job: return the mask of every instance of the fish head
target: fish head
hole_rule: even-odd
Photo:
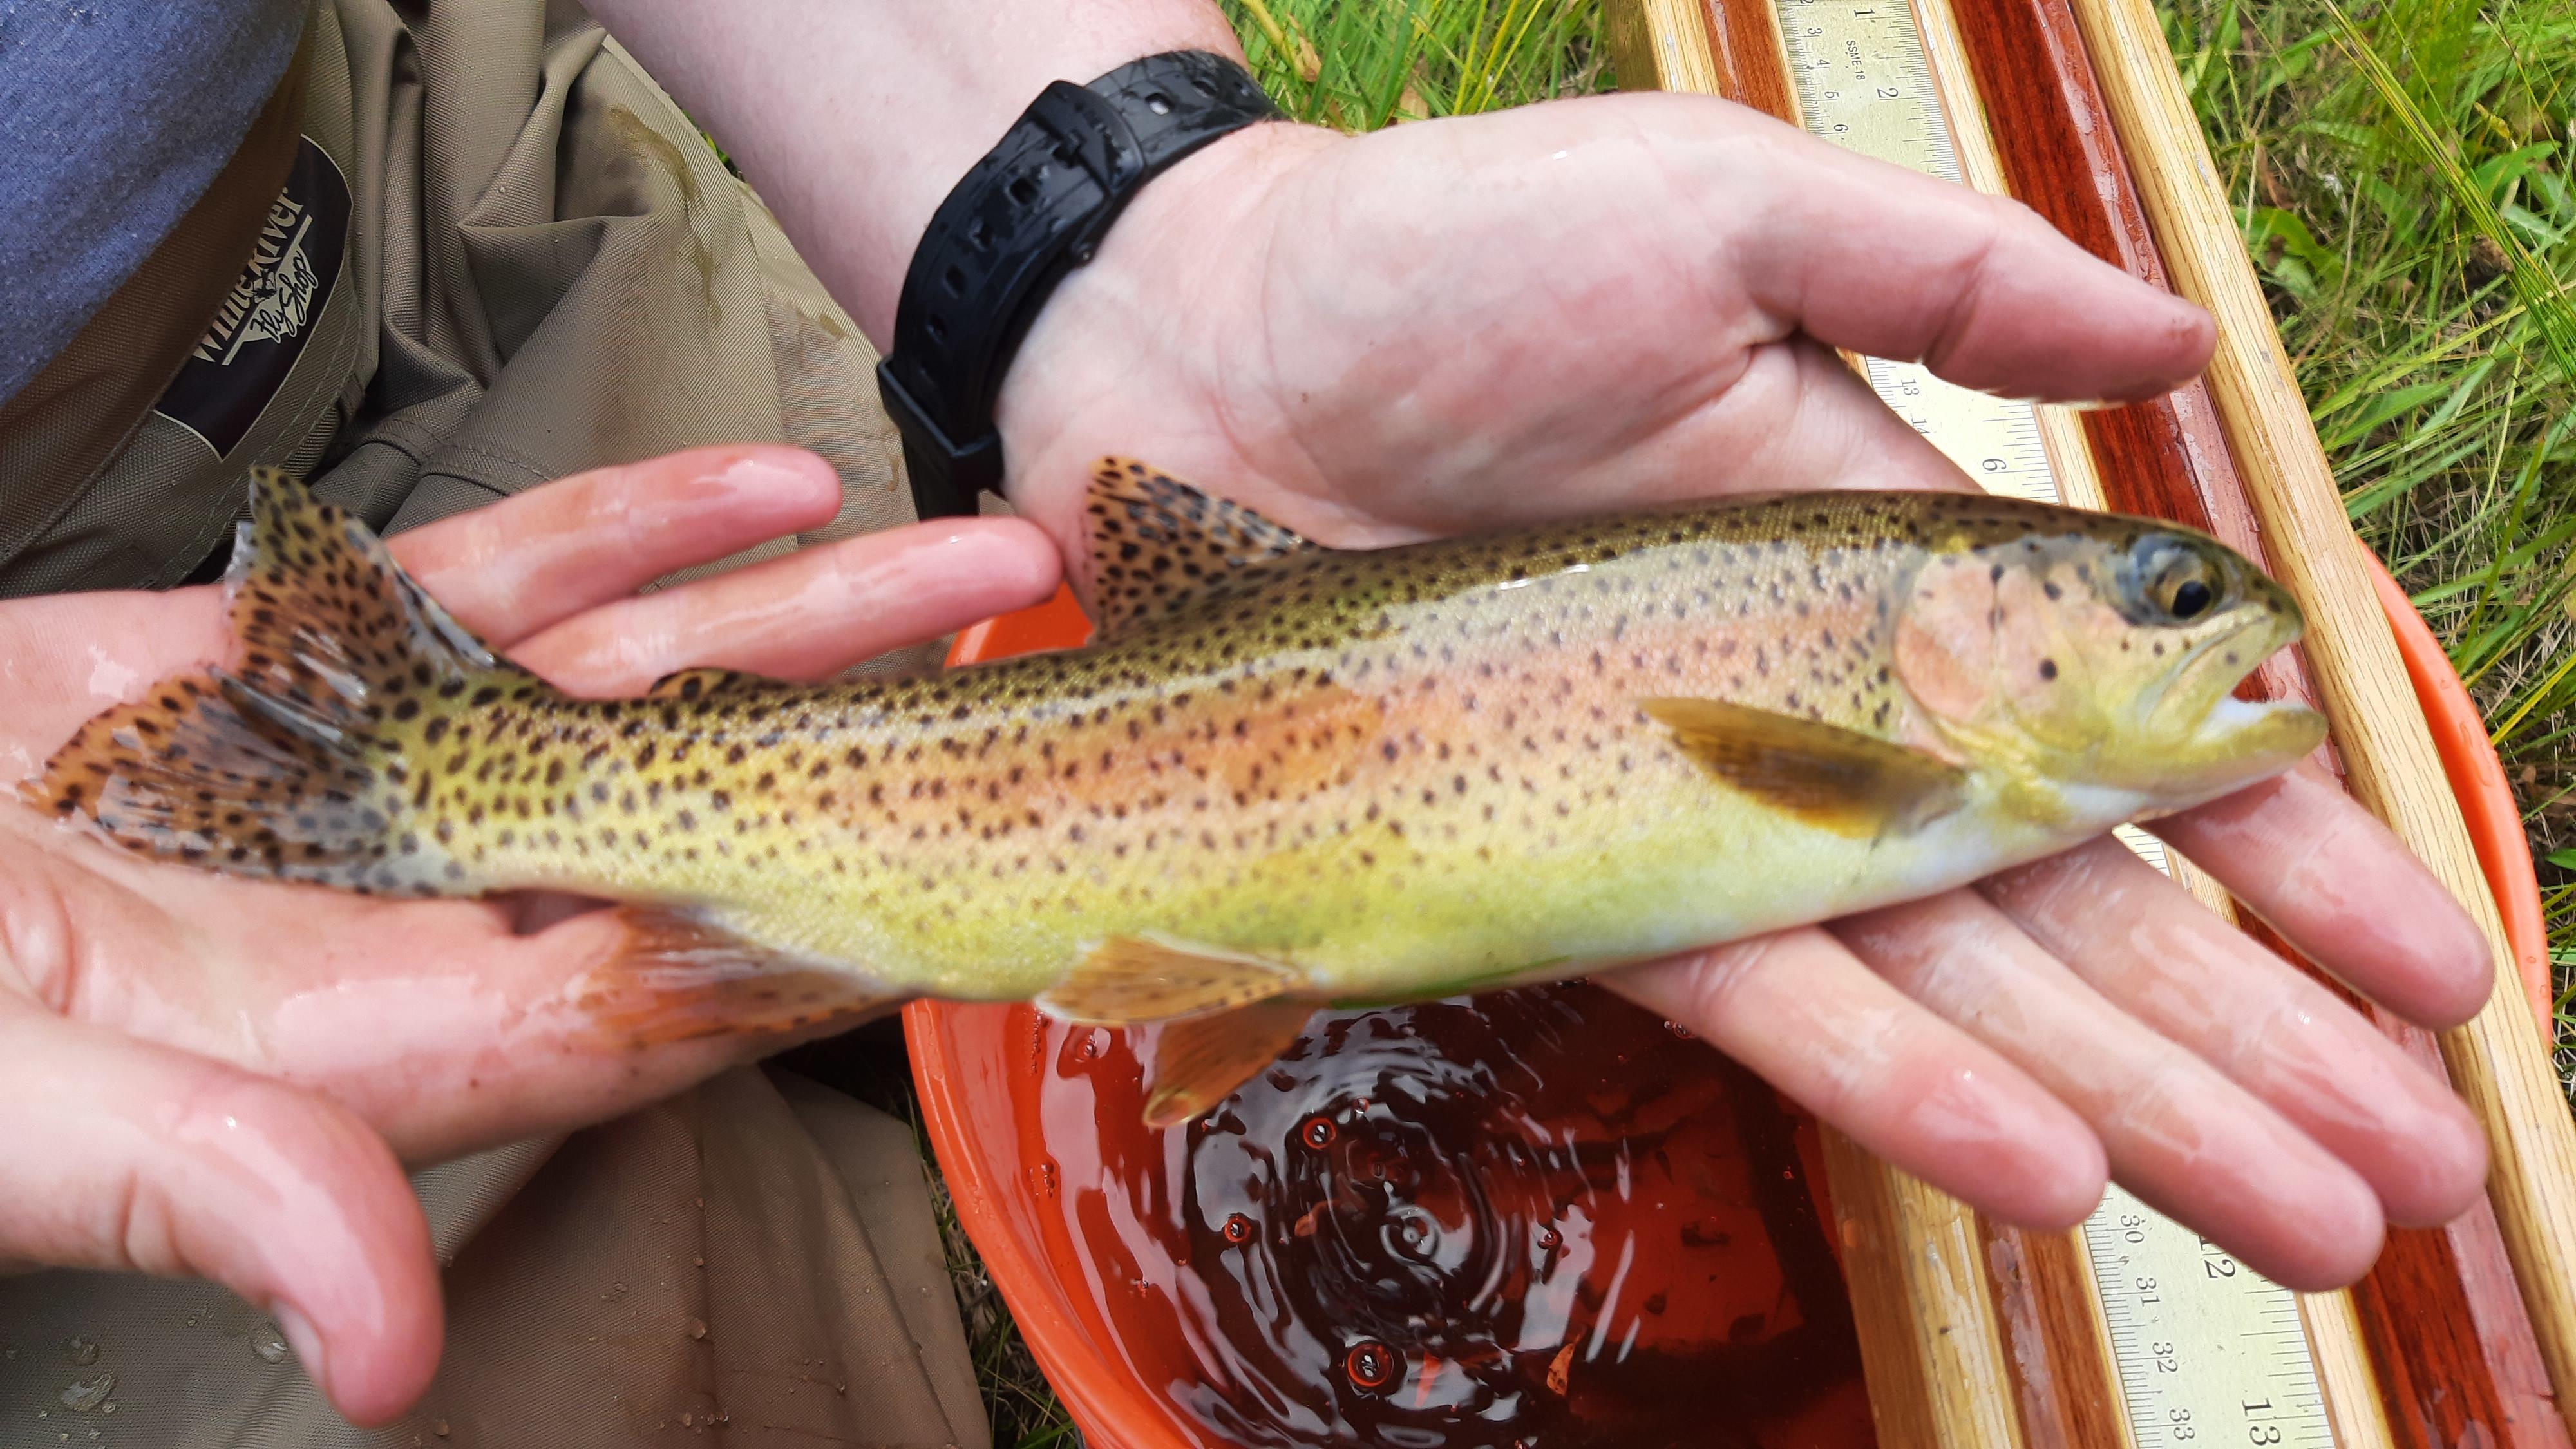
[[[2155,813],[2183,808],[2284,770],[2315,748],[2326,732],[2323,716],[2294,702],[2240,700],[2235,688],[2267,658],[2302,635],[2305,620],[2294,598],[2250,561],[2205,534],[2152,520],[2055,512],[2026,526],[1935,551],[1913,580],[1894,626],[1898,674],[1935,731],[1959,754],[2063,787],[2095,787],[2142,797]]]

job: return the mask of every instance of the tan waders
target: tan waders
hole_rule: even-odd
[[[318,0],[296,67],[226,173],[140,273],[21,396],[0,407],[0,594],[158,586],[209,575],[244,504],[244,468],[283,463],[380,526],[400,530],[583,469],[695,445],[765,439],[814,448],[841,470],[846,506],[811,542],[910,521],[892,430],[874,398],[874,352],[674,105],[585,17],[544,0]],[[879,1111],[787,1072],[738,1069],[674,1099],[564,1139],[519,1144],[417,1173],[450,1292],[447,1357],[417,1412],[383,1431],[354,1430],[322,1403],[272,1325],[227,1292],[201,1283],[55,1271],[0,1278],[0,1445],[193,1446],[790,1444],[983,1448],[989,1441],[910,1130]]]

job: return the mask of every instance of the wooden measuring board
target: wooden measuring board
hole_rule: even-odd
[[[2131,1441],[2143,1449],[2200,1449],[2202,1440],[2297,1449],[2325,1449],[2339,1442],[2321,1390],[2308,1329],[2295,1296],[2258,1278],[2215,1244],[2169,1221],[2115,1186],[2081,1230],[2100,1301]]]
[[[2316,621],[2308,648],[2265,667],[2261,688],[2325,706],[2354,787],[2492,925],[2494,917],[2438,769],[2420,760],[2421,713],[2390,694],[2385,627],[2332,565],[2355,546],[2161,41],[2143,0],[1610,0],[1610,33],[1623,84],[1724,95],[1797,122],[1823,138],[1944,179],[2022,198],[2099,256],[2211,305],[2221,319],[2222,355],[2209,378],[2158,402],[2075,417],[1949,387],[1916,365],[1855,358],[1879,394],[1971,475],[2000,491],[2170,517],[2214,532],[2283,576]],[[2064,1238],[1997,1228],[1841,1143],[1833,1181],[1883,1443],[1965,1445],[2565,1445],[2549,1390],[2576,1385],[2576,1315],[2567,1278],[2576,1153],[2533,1022],[2508,969],[2490,1012],[2439,1044],[2395,1020],[2382,1025],[2423,1058],[2447,1063],[2499,1148],[2490,1206],[2441,1231],[2395,1234],[2378,1270],[2353,1293],[2297,1299],[2117,1191],[2079,1234]],[[2176,873],[2222,911],[2226,900],[2178,862]],[[2253,305],[2225,306],[2231,263]],[[2107,75],[2092,64],[2108,36]],[[2165,247],[2186,253],[2169,276]]]
[[[2145,1449],[2217,1431],[2237,1404],[2261,1404],[2265,1430],[2292,1444],[2333,1444],[2335,1439],[2296,1297],[2221,1257],[2226,1276],[2195,1266],[2200,1238],[2115,1187],[2082,1230],[2110,1380],[2130,1441]],[[1950,117],[1922,26],[1910,5],[1889,0],[1778,0],[1779,41],[1797,121],[1822,140],[1960,185],[1972,179],[1963,157],[1992,157],[1991,147],[1974,127],[1963,141]],[[1881,398],[1987,490],[2039,501],[2101,507],[2105,499],[2080,438],[2060,428],[2055,438],[2033,405],[1954,386],[1917,363],[1865,357],[1856,363]],[[2160,869],[2173,869],[2159,841],[2127,828],[2121,838]],[[1989,189],[2001,190],[1999,166],[1977,167]]]
[[[2277,1435],[2272,1442],[2331,1445],[2335,1438],[2297,1298],[2222,1256],[2208,1257],[2198,1236],[2115,1187],[2081,1230],[2130,1440],[2142,1449],[2188,1445],[2202,1433]],[[1909,5],[1881,0],[1781,0],[1778,11],[1784,53],[1801,122],[1810,132],[1839,145],[1964,186],[1971,178],[1961,156],[1994,154],[1977,127],[1954,127],[1922,22]],[[2098,481],[2083,477],[2071,491],[2060,476],[2038,408],[1946,384],[1920,364],[1871,358],[1861,368],[1881,398],[1990,491],[2041,501],[2103,506]],[[2129,827],[2120,838],[2161,870],[2174,871],[2169,855],[2153,837]],[[2069,474],[2082,472],[2080,442],[2059,440]],[[2001,190],[2000,163],[1978,178]]]

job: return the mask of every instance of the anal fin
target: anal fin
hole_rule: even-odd
[[[641,1047],[719,1036],[799,1031],[833,1021],[852,1026],[900,1005],[907,997],[856,974],[777,951],[724,928],[719,921],[683,909],[630,903],[614,910],[626,933],[624,949],[575,984],[576,1005],[591,1017],[597,1039],[617,1047]]]
[[[1818,827],[1847,836],[1863,838],[1915,829],[1957,808],[1965,800],[1967,772],[1928,753],[1839,726],[1717,700],[1698,698],[1657,698],[1638,701],[1643,712],[1672,731],[1681,749],[1727,784]]]
[[[1244,1006],[1287,993],[1298,981],[1291,969],[1273,961],[1199,945],[1138,936],[1113,938],[1096,946],[1054,987],[1038,998],[1038,1004],[1054,1015],[1078,1021],[1119,1025],[1204,1014]]]
[[[1165,1023],[1155,1038],[1146,1081],[1145,1126],[1158,1130],[1181,1124],[1216,1105],[1274,1061],[1297,1040],[1317,1006],[1309,1000],[1272,999],[1233,1009]]]

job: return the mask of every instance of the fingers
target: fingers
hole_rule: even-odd
[[[1604,975],[1601,983],[1691,1029],[1870,1150],[1998,1218],[2032,1228],[2064,1228],[2079,1221],[2099,1202],[2107,1176],[2102,1147],[2082,1121],[2012,1064],[1900,996],[1821,929],[1804,928]]]
[[[588,910],[522,935],[523,922],[495,903],[404,902],[367,933],[370,970],[335,969],[327,949],[283,969],[299,977],[243,1013],[259,1023],[259,1067],[347,1107],[409,1161],[439,1161],[506,1141],[590,1125],[675,1093],[731,1065],[857,1024],[845,1015],[790,1029],[742,1014],[775,1009],[776,994],[727,998],[726,988],[754,984],[716,979],[684,955],[644,954],[669,948],[627,910]],[[686,1018],[692,1031],[649,1032],[628,1020],[650,1014],[661,1022]],[[238,1031],[208,1041],[209,1051],[237,1050]],[[328,934],[344,941],[360,934],[339,923]]]
[[[389,543],[396,558],[467,627],[501,648],[661,576],[830,519],[840,503],[839,482],[828,465],[807,452],[775,446],[709,448],[582,474],[399,536]],[[215,589],[188,589],[166,593],[87,594],[24,600],[0,604],[0,678],[8,681],[11,709],[0,721],[0,779],[30,775],[75,724],[171,672],[225,657],[233,645]]]
[[[786,679],[819,679],[893,647],[940,635],[984,618],[1041,601],[1056,588],[1061,560],[1049,537],[1033,525],[1014,519],[948,520],[855,537],[665,591],[590,610],[537,635],[512,651],[517,661],[578,694],[630,693],[679,668],[724,667]]]
[[[1999,1052],[2093,1124],[2118,1179],[2138,1195],[2224,1244],[2266,1275],[2300,1288],[2336,1287],[2359,1276],[2376,1257],[2384,1231],[2380,1208],[2370,1186],[2331,1152],[2185,1048],[2141,1026],[1974,893],[1954,893],[1837,922],[1833,932],[1895,988]]]
[[[281,889],[94,850],[21,849],[53,825],[29,811],[24,822],[0,815],[0,1000],[0,1132],[17,1102],[10,1010],[136,1037],[143,1062],[170,1061],[213,1075],[236,1069],[296,1100],[322,1099],[351,1114],[405,1162],[438,1161],[514,1139],[591,1124],[682,1089],[731,1064],[794,1044],[797,1032],[764,1031],[645,1043],[605,1027],[602,1011],[663,990],[678,997],[695,981],[687,960],[640,956],[665,941],[639,930],[627,913],[596,910],[542,924],[497,901],[397,901],[310,889]],[[0,1162],[0,1260],[11,1256],[9,1218],[21,1200],[8,1162]],[[314,1174],[316,1182],[363,1185],[370,1160],[353,1157],[351,1170]],[[148,1095],[158,1080],[120,1066]],[[185,1084],[162,1093],[170,1101],[188,1100]]]
[[[2027,208],[1775,128],[1758,133],[1750,218],[1727,259],[1765,312],[1834,346],[1880,357],[1923,361],[1953,383],[2008,395],[2070,401],[2143,398],[2169,390],[2201,370],[2215,346],[2214,326],[2203,310],[2091,256]]]
[[[0,602],[0,739],[0,782],[36,774],[47,757],[82,721],[133,696],[170,673],[225,656],[231,636],[213,589],[186,589],[167,593],[73,594]]]
[[[1999,1217],[2036,1226],[2074,1222],[2096,1203],[2106,1163],[2141,1197],[2220,1241],[2275,1280],[2306,1290],[2342,1285],[2368,1270],[2390,1217],[2408,1225],[2445,1222],[2472,1203],[2484,1179],[2484,1143],[2464,1106],[2333,996],[2251,942],[2116,843],[2110,841],[1999,877],[1984,887],[1842,921],[1611,975],[1604,983],[1696,1030],[1880,1155]]]
[[[2307,767],[2146,827],[2222,882],[2245,905],[2303,953],[2359,992],[2420,1024],[2439,1029],[2466,1021],[2486,1003],[2494,985],[2493,953],[2485,936],[2448,891],[2389,830],[2334,783]]]
[[[1997,876],[1979,888],[2047,951],[2020,956],[2064,963],[2112,1005],[2153,1031],[2129,1031],[2126,1047],[2100,1034],[2071,1054],[2090,1075],[2118,1057],[2178,1044],[2264,1102],[2366,1180],[2393,1220],[2410,1227],[2444,1223],[2469,1207],[2483,1187],[2485,1140],[2464,1104],[2354,1011],[2221,919],[2119,844],[2107,838],[2066,854]],[[2247,1160],[2275,1190],[2293,1185],[2297,1154],[2267,1152]],[[2317,1213],[2283,1210],[2282,1223],[2319,1222]],[[2254,1201],[2260,1188],[2229,1188],[2238,1201]]]
[[[268,1079],[14,1004],[0,1003],[0,1112],[11,1146],[0,1158],[0,1256],[54,1265],[202,1276],[221,1282],[274,1317],[309,1376],[344,1415],[361,1424],[381,1423],[404,1410],[426,1389],[440,1356],[441,1310],[426,1221],[392,1153],[348,1112]]]
[[[840,507],[840,483],[830,466],[810,452],[778,446],[729,446],[698,449],[580,474],[398,536],[389,543],[398,561],[466,627],[501,648],[594,606],[625,595],[665,573],[725,557],[744,548],[830,520]]]
[[[1866,380],[1833,352],[1808,338],[1757,347],[1727,395],[1727,404],[1694,414],[1629,456],[1628,465],[1661,482],[1656,493],[1685,498],[1704,494],[1713,478],[1747,490],[1911,489],[1973,492],[1979,486],[1923,435],[1884,403]]]

